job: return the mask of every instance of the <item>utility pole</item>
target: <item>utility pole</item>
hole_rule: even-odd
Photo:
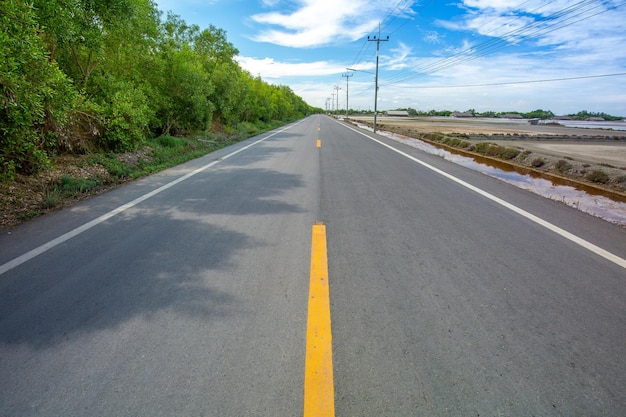
[[[345,74],[341,74],[343,75],[341,76],[346,78],[346,119],[350,118],[349,117],[349,111],[348,102],[349,98],[348,93],[348,88],[349,78],[355,74],[347,73]]]
[[[331,103],[331,113],[334,113],[335,94],[334,92],[330,94],[332,95]]]
[[[386,39],[380,39],[380,22],[379,24],[379,32],[378,37],[374,36],[371,39],[368,35],[368,41],[372,41],[377,43],[376,54],[376,60],[375,83],[375,95],[374,118],[374,133],[376,132],[377,124],[377,104],[378,84],[379,62],[379,54],[380,42],[389,41],[389,36],[386,37]]]
[[[339,94],[338,92],[341,88],[338,86],[334,86],[334,88],[336,91],[336,97],[337,103],[336,110],[338,114],[339,108]]]

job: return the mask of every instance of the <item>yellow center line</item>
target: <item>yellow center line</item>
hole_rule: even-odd
[[[321,223],[313,224],[312,237],[308,313],[304,389],[304,417],[319,417],[323,416],[334,417],[334,390],[332,356],[332,344],[327,255],[326,236],[326,227]]]
[[[321,148],[321,140],[319,139],[317,139],[317,145],[316,143],[317,148]]]

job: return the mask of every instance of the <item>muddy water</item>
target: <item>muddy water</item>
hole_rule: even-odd
[[[447,160],[490,176],[547,198],[566,204],[579,210],[622,226],[626,226],[626,202],[615,201],[593,189],[577,185],[575,186],[555,183],[554,181],[534,176],[528,171],[505,164],[500,164],[490,160],[469,157],[438,148],[420,140],[389,132],[378,131],[379,134],[421,150],[430,154],[439,156]],[[358,126],[365,129],[372,130],[364,126]]]

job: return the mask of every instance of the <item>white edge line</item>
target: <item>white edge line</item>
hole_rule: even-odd
[[[221,158],[203,166],[158,188],[108,212],[54,239],[4,264],[0,265],[0,275],[5,273],[30,260],[63,243],[76,236],[146,200],[170,188],[227,159],[260,143],[301,123],[304,119],[289,125],[282,129],[243,147]]]
[[[342,124],[345,127],[369,139],[374,141],[407,158],[443,176],[512,211],[555,233],[576,244],[608,260],[621,267],[626,269],[626,259],[620,257],[555,225],[528,212],[492,194],[462,180],[425,162],[422,161],[360,131],[350,126]]]

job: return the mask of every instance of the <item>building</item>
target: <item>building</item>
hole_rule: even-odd
[[[510,119],[514,119],[518,120],[523,119],[525,118],[521,115],[516,113],[507,113],[509,114],[505,114],[501,115],[501,118]]]
[[[397,110],[393,111],[388,111],[384,112],[385,117],[386,116],[393,117],[408,117],[409,115],[408,111],[400,110]]]
[[[471,118],[475,116],[472,113],[468,112],[452,112],[450,115],[450,117],[461,118]]]

